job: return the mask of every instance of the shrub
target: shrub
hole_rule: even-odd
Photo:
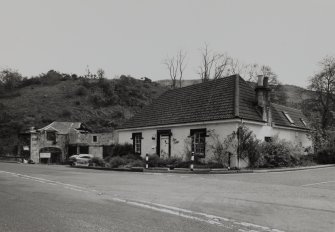
[[[119,156],[115,156],[115,157],[110,158],[109,163],[111,168],[117,168],[119,167],[127,164],[127,160],[126,159]]]
[[[66,109],[64,109],[61,114],[62,117],[70,117],[72,115],[71,111],[70,111]]]
[[[274,138],[272,142],[263,142],[260,147],[260,157],[257,162],[255,166],[262,167],[282,167],[295,166],[300,164],[300,159],[303,155],[303,151],[298,147],[289,142],[282,140],[277,139],[279,138]]]
[[[159,156],[155,155],[151,155],[150,154],[148,163],[150,167],[177,167],[180,163],[184,162],[182,160],[182,158],[178,157],[160,158]]]
[[[137,156],[133,155],[126,155],[122,157],[118,156],[111,157],[109,160],[109,163],[111,168],[126,167],[126,168],[133,167],[143,167],[144,165],[144,163],[142,159]]]
[[[126,144],[117,144],[113,147],[112,152],[112,157],[116,156],[120,156],[120,157],[128,155],[134,155],[133,147],[134,146],[128,143],[124,143]],[[137,157],[139,157],[138,155]]]
[[[335,149],[330,148],[326,148],[319,151],[316,155],[316,159],[317,163],[322,164],[334,164],[335,162]]]
[[[304,155],[300,157],[299,164],[302,166],[309,166],[316,165],[316,155],[312,154],[307,154],[309,155]]]
[[[88,89],[83,86],[81,86],[77,88],[75,92],[76,95],[81,96],[86,96],[88,91],[86,90]]]
[[[145,164],[143,160],[138,159],[136,160],[128,160],[130,161],[127,165],[127,167],[144,167],[144,163]]]
[[[101,158],[99,157],[94,157],[90,160],[90,164],[94,164],[95,166],[104,167],[105,167],[106,162]]]

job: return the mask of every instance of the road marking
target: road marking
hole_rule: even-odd
[[[112,197],[111,200],[117,202],[148,209],[177,216],[205,223],[222,227],[229,229],[237,229],[241,232],[285,232],[280,230],[279,230],[246,222],[240,222],[233,219],[226,218],[218,216],[195,211],[190,210],[167,205],[149,202],[143,201],[128,200],[116,197]],[[97,190],[79,186],[46,179],[42,178],[35,177],[22,174],[4,171],[0,171],[0,173],[5,173],[17,177],[29,180],[38,182],[44,184],[49,184],[61,186],[67,189],[82,192],[92,193],[93,192],[102,195],[102,193]],[[242,227],[243,229],[237,227]]]
[[[327,181],[325,182],[320,182],[308,184],[302,185],[299,187],[305,187],[309,186],[318,185],[330,183],[334,183],[335,181]]]

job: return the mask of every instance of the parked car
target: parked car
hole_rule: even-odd
[[[73,155],[69,157],[69,164],[72,166],[89,166],[90,162],[90,161],[94,156],[90,154],[81,154],[77,155]]]

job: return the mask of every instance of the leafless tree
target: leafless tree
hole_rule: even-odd
[[[202,82],[210,81],[212,68],[214,64],[217,59],[217,55],[216,54],[212,54],[208,47],[208,44],[205,44],[205,47],[201,49],[201,63],[199,67],[199,74],[202,81]]]
[[[217,79],[226,76],[227,72],[229,71],[229,67],[230,65],[231,59],[228,55],[224,53],[225,54],[217,54],[215,58],[216,58],[215,62],[214,63],[215,66],[213,79]]]
[[[204,48],[201,49],[201,63],[199,67],[199,75],[203,83],[211,79],[216,79],[224,77],[229,71],[230,62],[231,59],[227,54],[223,53],[215,53],[209,50],[208,44],[205,44]]]
[[[169,72],[169,75],[172,81],[171,87],[173,88],[177,88],[177,83],[179,80],[179,87],[182,87],[182,84],[183,74],[186,67],[185,60],[187,53],[181,50],[179,50],[176,55],[176,56],[170,58],[166,58],[164,62],[165,65]]]
[[[308,88],[311,90],[315,91],[316,95],[316,100],[319,111],[321,118],[321,129],[324,130],[328,129],[331,124],[332,118],[332,110],[334,106],[335,100],[335,58],[333,57],[327,56],[320,62],[321,70],[315,75],[310,79],[310,84]]]
[[[97,75],[98,79],[102,79],[105,78],[105,71],[101,68],[100,67],[97,71]]]

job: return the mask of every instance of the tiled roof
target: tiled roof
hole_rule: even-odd
[[[257,112],[255,104],[255,90],[238,75],[235,75],[223,78],[168,91],[164,93],[150,105],[143,108],[142,111],[124,123],[119,129],[132,128],[187,123],[240,118],[256,121],[263,121],[259,112]],[[274,112],[273,119],[277,125],[290,126],[296,126],[289,124],[284,124],[283,119],[277,115],[279,114]],[[295,112],[294,118],[301,117],[301,112],[293,109],[286,111]],[[272,107],[278,111],[279,107]],[[301,126],[299,123],[297,126]]]
[[[271,105],[272,119],[275,124],[276,125],[280,126],[291,127],[307,129],[309,127],[303,123],[305,122],[306,124],[307,120],[306,117],[302,114],[300,110],[272,103]],[[293,121],[292,125],[285,115],[284,112],[286,112]]]
[[[80,122],[57,122],[55,121],[43,128],[39,129],[40,131],[44,130],[49,131],[56,131],[60,134],[68,134],[71,132],[73,132],[80,128],[82,123]]]

